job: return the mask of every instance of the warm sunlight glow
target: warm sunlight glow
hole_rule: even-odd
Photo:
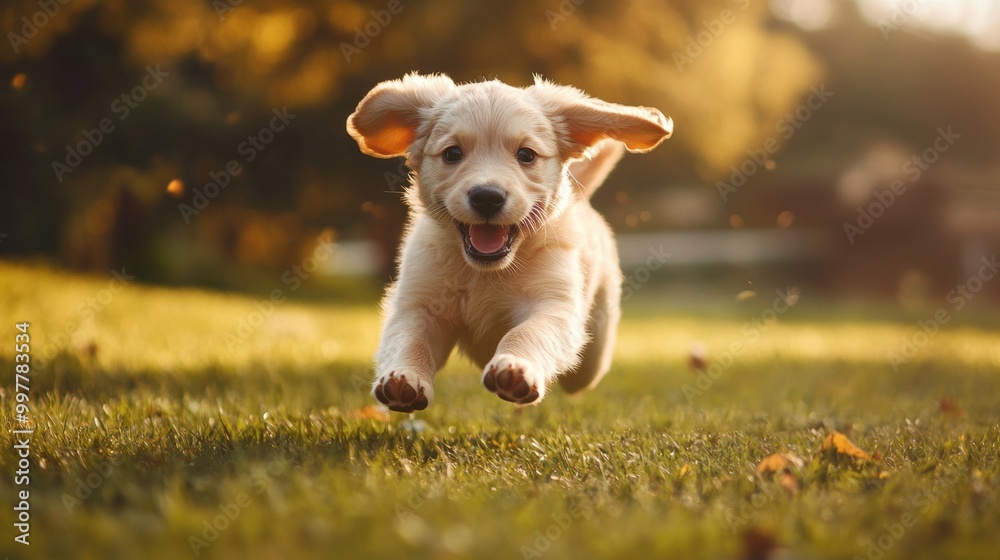
[[[831,0],[772,0],[772,10],[777,17],[792,22],[806,30],[818,30],[829,24],[834,14],[834,7]]]
[[[892,31],[903,28],[924,28],[932,31],[954,33],[966,36],[981,48],[1000,51],[1000,1],[994,0],[859,0],[859,7],[863,16],[874,25],[882,29]]]

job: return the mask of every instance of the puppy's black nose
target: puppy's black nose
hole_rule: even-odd
[[[506,200],[506,194],[499,186],[492,184],[478,185],[472,188],[468,195],[471,207],[478,213],[485,218],[489,218],[494,216],[500,212]]]

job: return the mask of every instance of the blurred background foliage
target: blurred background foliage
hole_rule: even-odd
[[[945,292],[968,275],[980,257],[1000,250],[1000,9],[994,1],[679,0],[491,2],[449,0],[347,1],[289,0],[261,3],[232,0],[56,1],[12,0],[0,7],[0,22],[10,44],[0,48],[0,200],[0,254],[45,259],[64,267],[101,273],[123,265],[143,281],[245,289],[270,283],[313,251],[319,236],[331,236],[342,249],[328,271],[376,286],[387,277],[405,214],[400,195],[406,173],[399,162],[365,158],[344,130],[345,119],[371,86],[411,71],[449,73],[457,82],[491,78],[526,86],[537,73],[613,102],[656,106],[675,119],[675,136],[652,154],[627,159],[593,201],[629,245],[669,242],[679,256],[673,278],[722,282],[727,288],[770,277],[830,292],[920,298]],[[901,176],[908,190],[851,244],[842,227]],[[962,137],[911,185],[905,161],[927,149],[948,126]],[[178,205],[192,202],[232,159],[243,167],[200,213],[184,216]],[[55,170],[104,118],[115,126],[61,179]],[[720,190],[772,138],[781,146],[724,198]],[[152,67],[168,74],[123,117],[122,96],[132,96]],[[295,117],[284,130],[261,133],[283,107]],[[267,141],[249,162],[244,149],[249,135]],[[823,87],[834,94],[817,109],[802,110]],[[785,137],[780,126],[798,112],[794,136]]]

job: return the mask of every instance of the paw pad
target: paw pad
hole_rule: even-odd
[[[399,412],[410,412],[427,408],[429,402],[427,397],[424,393],[424,388],[418,383],[416,388],[408,382],[405,375],[396,376],[394,372],[390,372],[386,377],[382,378],[374,388],[373,393],[377,400],[384,404],[391,410]]]
[[[523,367],[516,367],[509,365],[498,372],[496,366],[490,366],[483,377],[483,384],[490,391],[496,393],[502,400],[518,404],[531,404],[539,400],[540,393],[536,384],[529,384]]]

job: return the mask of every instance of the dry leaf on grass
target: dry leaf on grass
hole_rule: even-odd
[[[789,495],[794,495],[798,492],[800,485],[798,478],[790,470],[786,469],[777,475],[776,479],[779,485],[789,493]]]
[[[796,494],[800,488],[800,484],[798,478],[791,469],[795,468],[799,469],[803,467],[805,463],[803,459],[791,453],[785,453],[783,454],[772,454],[761,461],[757,468],[757,472],[764,478],[769,479],[773,477],[781,487],[785,489],[789,494]]]
[[[348,417],[354,419],[370,419],[384,421],[390,418],[389,410],[385,407],[381,405],[375,405],[369,404],[358,410],[350,411],[345,415]]]
[[[768,560],[772,558],[780,546],[779,541],[772,531],[761,528],[751,528],[741,534],[742,546],[741,560]]]
[[[680,480],[684,478],[692,469],[690,465],[691,464],[684,464],[680,470],[677,476],[677,480]]]
[[[176,178],[171,180],[168,184],[166,188],[166,192],[173,197],[178,198],[184,195],[185,189],[185,185],[183,181]]]
[[[764,477],[768,477],[777,473],[780,473],[792,467],[801,468],[805,465],[804,460],[791,453],[786,453],[782,454],[772,454],[761,461],[757,468],[757,472]]]
[[[689,365],[693,371],[702,371],[708,367],[708,352],[707,347],[704,343],[696,342],[690,346],[689,355]]]
[[[736,296],[737,301],[744,301],[755,298],[758,295],[752,290],[745,290],[741,292]]]
[[[942,414],[959,418],[964,416],[964,412],[959,406],[957,402],[954,398],[944,398],[939,401],[939,410]]]
[[[846,435],[836,431],[832,431],[828,438],[824,441],[819,450],[820,454],[827,454],[832,453],[866,461],[873,461],[877,460],[877,456],[873,456],[855,445]]]

